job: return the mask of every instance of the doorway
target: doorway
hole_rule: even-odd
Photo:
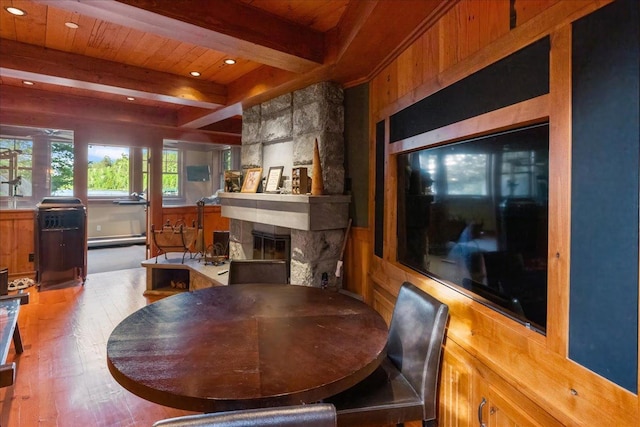
[[[133,147],[114,145],[88,144],[87,194],[88,198],[87,209],[87,227],[88,241],[87,268],[89,273],[120,270],[129,268],[140,267],[140,262],[147,259],[147,225],[148,221],[147,190],[148,149],[140,147]]]

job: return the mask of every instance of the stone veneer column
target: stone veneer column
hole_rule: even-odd
[[[341,86],[331,82],[322,82],[289,94],[284,95],[243,111],[241,162],[243,170],[262,166],[262,155],[263,145],[293,140],[292,164],[296,167],[306,167],[311,177],[314,142],[317,138],[322,163],[325,194],[343,194],[345,178],[344,163],[344,95]],[[291,283],[321,286],[322,273],[327,273],[328,286],[336,286],[335,273],[345,229],[318,231],[304,231],[291,229]],[[252,223],[231,219],[230,224],[230,257],[235,258],[252,258]],[[284,175],[291,176],[291,171],[285,171]]]

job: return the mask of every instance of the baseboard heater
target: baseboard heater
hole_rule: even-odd
[[[139,235],[137,236],[111,236],[107,238],[89,238],[87,243],[89,248],[105,247],[112,246],[122,246],[129,245],[146,244],[146,235]]]

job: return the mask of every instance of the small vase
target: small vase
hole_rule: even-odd
[[[311,195],[321,195],[324,193],[324,189],[322,173],[322,168],[319,151],[317,137],[315,140],[314,146],[313,161],[312,165],[313,169],[312,176],[312,182]]]

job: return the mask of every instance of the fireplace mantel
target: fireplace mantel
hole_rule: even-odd
[[[349,203],[351,199],[351,195],[324,195],[320,196],[304,195],[262,193],[222,193],[218,193],[221,200],[221,215],[228,218],[301,230],[312,231],[339,229],[347,228]]]

